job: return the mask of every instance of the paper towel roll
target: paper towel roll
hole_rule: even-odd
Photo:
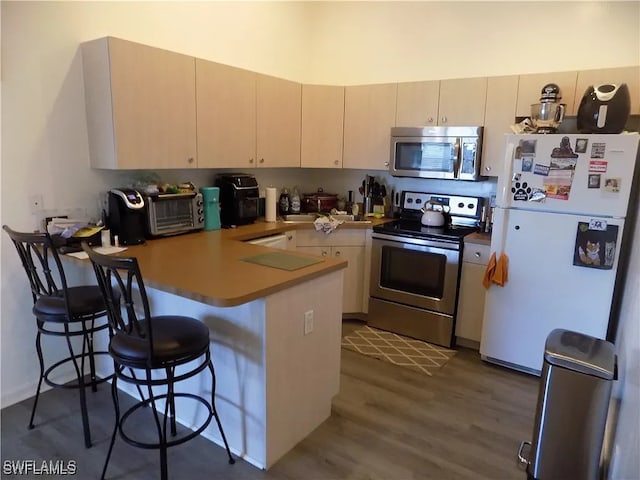
[[[268,222],[276,222],[277,202],[277,189],[274,187],[267,187],[265,195],[265,220]]]

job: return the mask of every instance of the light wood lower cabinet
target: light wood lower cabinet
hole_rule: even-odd
[[[463,254],[462,268],[455,333],[459,343],[465,346],[478,347],[481,337],[485,299],[485,290],[482,281],[490,254],[490,246],[481,244],[465,243]]]
[[[358,313],[363,312],[363,301],[365,281],[364,275],[365,267],[365,249],[366,229],[345,229],[335,231],[328,235],[324,233],[308,230],[300,230],[296,232],[296,250],[302,252],[320,256],[341,258],[348,261],[348,266],[344,271],[343,294],[343,313]]]

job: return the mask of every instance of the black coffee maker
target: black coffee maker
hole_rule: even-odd
[[[113,236],[117,235],[121,245],[135,245],[144,243],[145,239],[145,230],[146,212],[144,199],[140,193],[136,190],[128,188],[110,190],[108,196],[109,218],[108,223]]]
[[[258,216],[258,211],[259,195],[258,184],[254,176],[249,174],[236,173],[234,174],[224,174],[216,178],[216,185],[220,190],[220,214],[222,226],[227,227],[253,223]]]

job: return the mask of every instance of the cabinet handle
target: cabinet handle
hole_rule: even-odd
[[[322,256],[325,257],[329,254],[328,253],[327,251],[322,251]]]
[[[339,164],[339,160],[335,160],[334,163],[334,165],[338,166]]]
[[[341,253],[340,251],[336,251],[335,254],[336,257],[338,257],[342,254]]]
[[[428,125],[429,124],[434,123],[434,119],[433,117],[429,117],[427,120]]]
[[[261,158],[260,161],[261,164],[265,163],[264,162],[264,158]]]
[[[387,161],[385,161],[384,164],[385,167],[389,167],[389,162]]]
[[[491,166],[486,166],[485,169],[487,172],[491,171]]]
[[[254,159],[252,158],[250,158],[249,161],[250,164],[253,164],[254,163]]]
[[[442,116],[441,118],[441,122],[443,123],[447,123],[447,118],[446,116]]]
[[[194,158],[193,157],[189,157],[191,158],[188,158],[188,163],[191,164],[194,162]]]
[[[478,251],[477,251],[474,253],[475,257],[479,258],[481,257],[481,253]]]
[[[293,238],[292,234],[291,236],[290,234],[288,237],[287,235],[287,240],[291,241]]]

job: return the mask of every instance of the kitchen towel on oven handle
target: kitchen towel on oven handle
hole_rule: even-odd
[[[502,286],[508,281],[508,257],[503,251],[497,259],[496,252],[493,252],[486,267],[484,276],[483,277],[483,286],[488,289],[492,283]]]

